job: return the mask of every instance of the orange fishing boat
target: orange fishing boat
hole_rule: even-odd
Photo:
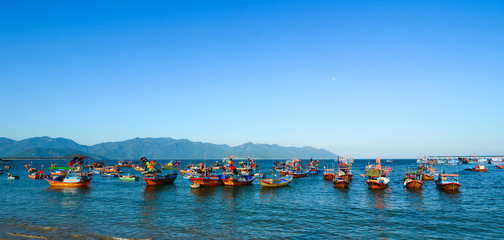
[[[86,174],[76,173],[68,173],[64,179],[51,179],[46,176],[44,179],[52,186],[50,187],[87,187],[90,183],[93,177],[89,178],[88,178]]]
[[[392,171],[392,167],[386,167],[382,168],[381,163],[381,159],[377,157],[376,161],[376,165],[367,165],[366,167],[367,173],[366,171],[366,176],[368,176],[368,180],[366,181],[366,185],[367,183],[369,189],[382,189],[388,187],[388,182],[389,184],[390,180],[387,175]]]
[[[333,182],[335,188],[344,189],[348,188],[350,182],[346,178],[338,177],[334,179]]]
[[[422,180],[422,173],[417,171],[409,170],[407,168],[406,175],[404,181],[404,185],[406,189],[415,190],[423,189],[422,188],[424,183]]]
[[[504,165],[500,164],[502,165],[494,165],[499,169],[504,169]]]

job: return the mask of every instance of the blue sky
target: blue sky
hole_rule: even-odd
[[[87,145],[140,137],[173,137],[235,146],[247,142],[324,148],[337,154],[362,158],[414,158],[425,155],[468,154],[504,154],[504,2],[498,1],[185,1],[3,1],[0,8],[0,136],[19,140],[36,136],[66,137]]]

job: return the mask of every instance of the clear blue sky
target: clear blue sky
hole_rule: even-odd
[[[137,137],[173,137],[235,146],[247,142],[324,148],[337,154],[362,158],[414,158],[425,155],[466,154],[504,154],[504,1],[235,1],[182,1],[3,1],[0,6],[0,136],[18,140],[36,136],[66,137],[86,146],[108,141],[119,141]]]

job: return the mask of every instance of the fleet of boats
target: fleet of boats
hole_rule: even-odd
[[[123,160],[112,166],[106,166],[102,161],[87,165],[83,165],[84,157],[76,158],[69,162],[67,166],[52,165],[46,169],[51,171],[46,174],[42,169],[43,165],[39,167],[27,163],[23,166],[28,170],[28,179],[45,179],[51,187],[89,187],[94,175],[100,174],[105,177],[116,177],[124,181],[137,181],[142,177],[133,175],[128,170],[141,172],[145,184],[149,186],[160,186],[174,183],[179,174],[185,179],[191,181],[191,188],[226,186],[235,187],[251,185],[257,177],[262,188],[275,188],[289,186],[294,178],[306,177],[310,175],[317,175],[320,170],[320,160],[311,159],[305,166],[300,159],[274,162],[271,174],[259,173],[255,160],[249,158],[245,161],[237,162],[231,157],[207,166],[202,162],[187,165],[183,170],[179,166],[180,162],[172,161],[162,165],[143,157],[137,162],[127,162]],[[433,180],[438,188],[444,191],[457,192],[461,186],[458,173],[447,173],[437,170],[438,166],[436,162],[430,161],[424,157],[419,163],[418,167],[409,167],[405,169],[403,185],[407,190],[421,190],[426,181]],[[335,188],[342,189],[350,188],[353,176],[352,171],[353,159],[340,158],[326,166],[324,162],[322,179],[332,181]],[[370,190],[383,189],[389,186],[392,167],[382,166],[381,158],[377,158],[374,163],[368,163],[365,168],[365,173],[360,175],[365,178],[365,183]],[[469,171],[484,172],[489,171],[484,163],[480,162],[473,167],[464,169]],[[10,165],[4,164],[7,171],[7,179],[16,181],[19,177],[9,173]],[[499,169],[504,168],[504,164],[494,164]],[[3,174],[4,169],[0,169],[0,174]],[[386,163],[393,163],[387,159]],[[126,170],[128,174],[121,174]]]

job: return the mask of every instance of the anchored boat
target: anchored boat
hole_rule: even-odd
[[[451,191],[449,192],[457,191],[461,185],[458,180],[459,175],[457,174],[437,174],[436,177],[435,182],[438,188],[445,191]]]
[[[88,177],[87,174],[77,173],[73,172],[69,172],[64,178],[58,177],[60,178],[51,178],[46,176],[44,179],[52,186],[50,187],[87,187],[90,183],[92,179],[92,177]]]
[[[293,176],[291,175],[287,175],[289,176],[285,176],[278,178],[271,178],[261,179],[260,182],[262,187],[265,188],[275,188],[287,186],[292,182]]]
[[[406,189],[415,190],[423,189],[422,188],[424,183],[422,180],[422,174],[421,172],[409,169],[406,170],[406,175],[404,179],[404,185]]]

